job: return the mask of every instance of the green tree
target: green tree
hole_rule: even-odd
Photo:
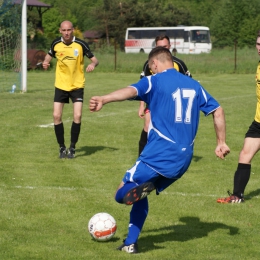
[[[249,18],[244,20],[243,23],[242,27],[239,34],[239,38],[238,42],[240,47],[242,47],[246,46],[250,47],[254,46],[256,41],[256,37],[260,28],[260,14],[258,15],[257,16],[253,18],[255,19]]]
[[[115,39],[120,45],[122,49],[124,45],[124,40],[125,32],[127,27],[140,27],[163,26],[175,26],[181,24],[187,24],[189,20],[190,16],[189,12],[183,9],[183,10],[176,8],[169,3],[164,3],[165,1],[156,0],[144,1],[130,0],[126,1],[110,0],[103,0],[103,5],[97,7],[93,13],[92,17],[96,22],[97,25],[95,29],[104,33],[107,37],[107,42],[109,43],[109,38],[111,37]]]
[[[44,32],[48,38],[52,38],[56,37],[60,35],[59,30],[60,23],[64,20],[69,20],[74,24],[76,24],[77,20],[75,16],[70,13],[70,11],[68,11],[66,15],[63,14],[59,12],[60,11],[56,8],[53,8],[44,14],[43,19],[44,28]]]
[[[178,20],[182,21],[176,24],[190,25],[194,25],[209,26],[210,23],[215,11],[217,10],[222,0],[181,0],[183,1],[175,0],[164,0],[163,2],[164,4],[176,9],[180,12],[180,19]],[[187,13],[189,15],[186,17]]]
[[[181,0],[109,0],[78,0],[74,2],[70,0],[43,0],[43,1],[54,6],[43,15],[43,24],[46,34],[51,37],[57,35],[59,25],[62,20],[71,20],[76,27],[83,32],[86,30],[97,30],[107,35],[107,39],[113,38],[123,47],[125,31],[127,27],[173,26],[182,25],[201,25],[210,27],[213,44],[213,47],[217,47],[234,46],[234,42],[237,41],[239,47],[251,46],[254,42],[259,23],[259,18],[260,0]],[[28,20],[31,24],[30,28],[36,28],[37,17],[32,14]]]
[[[130,25],[135,25],[134,21],[138,13],[136,9],[137,0],[133,0],[123,1],[120,2],[116,0],[103,0],[103,5],[96,7],[92,15],[92,19],[96,21],[96,25],[94,28],[99,31],[106,35],[107,43],[109,46],[110,42],[110,37],[114,38],[114,39],[120,44],[121,48],[124,41],[124,36],[127,25],[132,26]]]
[[[191,22],[191,15],[190,11],[184,8],[180,7],[179,8],[175,6],[175,5],[171,3],[164,4],[166,5],[162,7],[162,10],[157,22],[158,24],[158,26],[171,26],[184,25],[188,25],[186,26],[192,25]]]
[[[256,37],[256,32],[254,32],[256,29],[256,17],[258,17],[258,12],[260,5],[258,0],[251,0],[250,2],[246,0],[239,0],[241,1],[233,0],[223,0],[222,4],[213,17],[210,27],[215,40],[214,41],[214,45],[217,47],[234,46],[234,42],[237,42],[239,47],[243,47],[246,45],[250,44],[252,37]]]
[[[92,14],[96,6],[101,6],[102,4],[102,0],[77,0],[77,4],[72,5],[70,0],[68,6],[70,9],[72,14],[76,14],[77,19],[77,23],[75,25],[83,32],[87,30],[91,30],[95,27],[96,23],[95,22],[92,18]]]

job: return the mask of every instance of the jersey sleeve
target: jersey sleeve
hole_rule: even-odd
[[[149,75],[151,76],[144,77],[141,79],[136,83],[129,85],[137,90],[137,96],[133,99],[130,100],[136,100],[143,101],[147,103],[149,103],[150,99],[150,93],[152,89],[152,78],[153,76]]]
[[[87,45],[84,45],[83,51],[85,56],[89,58],[90,60],[93,56],[94,58],[94,55],[91,51],[87,43],[84,43]]]
[[[94,58],[94,55],[91,51],[88,44],[84,41],[80,39],[76,38],[76,39],[75,41],[79,43],[82,47],[83,49],[83,55],[89,58],[90,60],[93,56]]]
[[[200,109],[204,114],[206,116],[210,114],[217,109],[220,105],[205,89],[201,86],[200,85],[199,94],[199,103]]]
[[[48,50],[48,54],[52,57],[55,58],[55,52],[54,48],[57,43],[61,42],[61,37],[57,38],[52,42],[49,52]]]

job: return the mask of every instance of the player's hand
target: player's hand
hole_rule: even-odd
[[[138,115],[140,118],[144,118],[145,114],[144,109],[145,111],[145,103],[142,101],[140,101],[140,107],[139,105]]]
[[[144,115],[144,109],[143,108],[139,108],[138,112],[138,116],[141,118],[144,118],[145,113]]]
[[[86,67],[86,72],[90,72],[94,70],[95,69],[95,65],[92,63],[90,64]]]
[[[228,155],[230,153],[230,149],[226,144],[225,142],[224,144],[218,145],[217,146],[215,150],[215,152],[216,156],[222,159],[224,159],[226,155]]]
[[[51,63],[45,62],[43,62],[42,65],[43,69],[47,70],[49,68],[50,64]]]
[[[93,98],[92,96],[89,102],[89,108],[91,112],[96,112],[102,109],[103,105],[102,97],[98,96],[94,96]]]

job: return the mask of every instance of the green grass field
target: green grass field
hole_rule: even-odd
[[[176,57],[183,60],[186,64],[190,72],[195,76],[199,74],[209,74],[213,75],[218,74],[249,74],[255,72],[258,60],[258,55],[255,48],[246,48],[242,49],[238,49],[235,56],[235,49],[214,49],[208,54],[201,54],[197,55],[191,54],[181,54],[177,53]],[[143,53],[125,54],[124,52],[117,50],[116,55],[113,47],[103,49],[99,49],[93,52],[100,62],[100,64],[95,72],[100,73],[100,72],[109,73],[135,73],[136,75],[140,75],[144,62],[147,58],[148,54]],[[0,77],[1,81],[0,88],[0,92],[7,92],[11,91],[12,85],[16,83],[18,93],[21,88],[21,76],[18,72],[7,73],[0,69]],[[56,59],[53,59],[49,71],[55,71]],[[89,59],[85,59],[85,64],[89,63]],[[27,91],[31,91],[30,87]],[[33,82],[29,82],[30,85]]]
[[[259,248],[260,216],[259,154],[253,160],[251,178],[246,190],[246,203],[236,205],[220,205],[215,202],[218,197],[227,195],[226,191],[233,188],[233,176],[237,165],[238,155],[243,143],[244,135],[254,117],[256,100],[254,74],[192,74],[210,93],[217,98],[225,110],[227,125],[227,142],[231,149],[230,155],[223,161],[216,158],[214,152],[216,143],[211,116],[207,117],[202,116],[195,144],[194,158],[188,171],[182,178],[158,196],[153,193],[149,196],[150,211],[139,240],[139,254],[134,256],[115,250],[126,236],[130,207],[118,204],[113,199],[114,193],[124,173],[135,161],[137,157],[139,135],[143,126],[143,121],[137,117],[138,102],[130,101],[108,104],[99,113],[90,113],[88,109],[88,100],[92,95],[103,94],[125,86],[138,80],[139,75],[135,73],[100,73],[97,68],[95,72],[86,75],[87,79],[81,133],[76,152],[76,158],[72,160],[58,160],[58,148],[52,124],[52,116],[54,72],[28,72],[28,93],[1,93],[0,112],[0,231],[0,259],[47,260],[118,259],[147,259],[216,260],[231,259],[256,260],[260,258]],[[92,240],[87,230],[88,220],[97,212],[108,212],[116,219],[118,227],[117,233],[110,242],[97,242]],[[72,104],[65,106],[63,118],[65,129],[65,136],[68,146],[70,129],[72,118]]]

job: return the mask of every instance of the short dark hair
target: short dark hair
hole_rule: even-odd
[[[167,61],[172,61],[172,55],[170,51],[167,48],[160,46],[153,48],[151,52],[149,53],[148,60],[149,60],[156,57],[158,60],[162,61],[169,60]]]
[[[155,38],[155,43],[156,43],[161,40],[167,39],[167,40],[169,43],[170,45],[170,40],[168,36],[166,35],[160,35]]]

